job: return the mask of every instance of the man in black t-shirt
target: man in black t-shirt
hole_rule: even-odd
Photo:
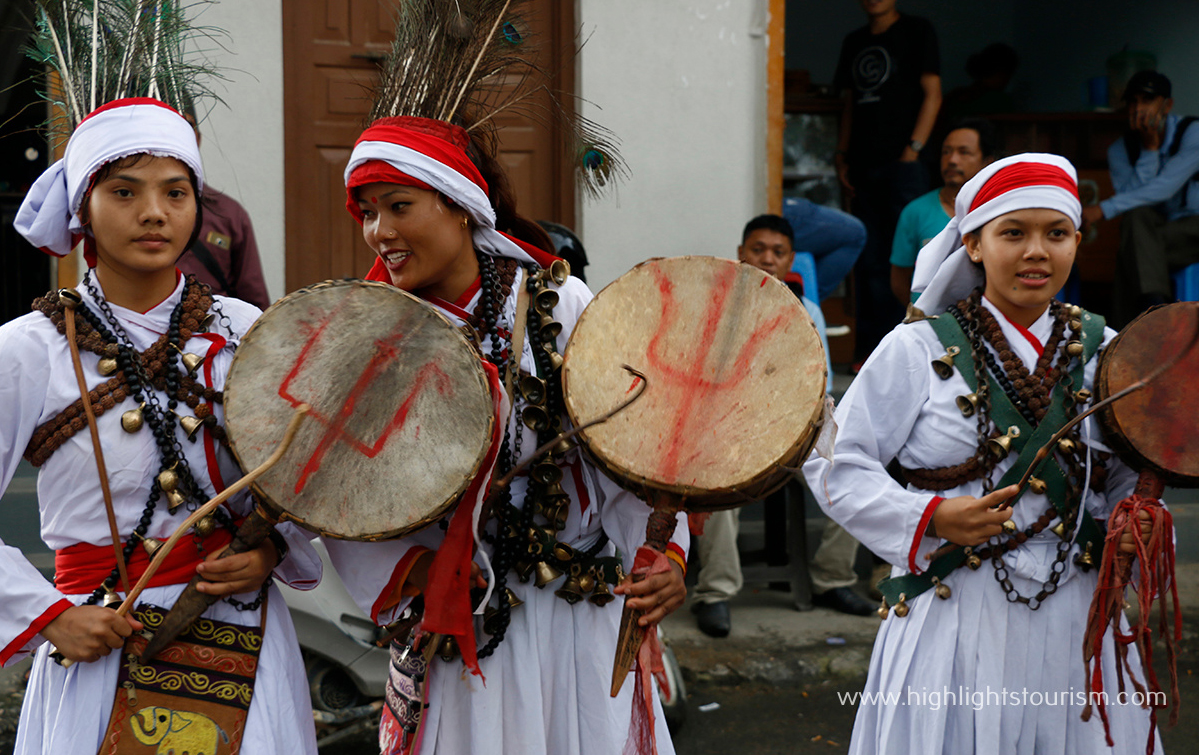
[[[941,102],[938,49],[935,31],[927,20],[898,13],[895,0],[860,0],[870,22],[845,37],[833,84],[845,95],[837,162],[839,179],[851,201],[852,211],[867,225],[867,244],[855,267],[857,319],[855,361],[863,361],[883,336],[902,319],[903,310],[891,294],[889,257],[896,223],[902,208],[927,190],[928,178],[917,158],[933,128]]]

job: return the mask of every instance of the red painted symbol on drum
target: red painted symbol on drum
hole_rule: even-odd
[[[658,268],[653,268],[661,297],[661,318],[659,326],[647,347],[647,360],[654,370],[650,375],[650,386],[671,397],[673,421],[661,447],[663,457],[658,471],[665,479],[686,482],[677,478],[680,470],[712,451],[714,439],[710,431],[733,412],[735,401],[726,393],[739,387],[751,373],[756,356],[768,337],[778,328],[793,319],[791,311],[783,311],[758,325],[735,354],[717,354],[714,365],[708,365],[715,346],[730,347],[729,338],[720,336],[722,320],[739,318],[740,312],[731,310],[729,300],[738,276],[738,266],[730,266],[719,273],[705,313],[702,333],[696,339],[694,355],[663,354],[663,339],[675,329],[680,310],[674,298],[674,283]],[[748,298],[731,302],[740,308],[749,306]]]
[[[344,443],[368,458],[377,456],[395,432],[403,428],[414,403],[427,388],[432,387],[445,396],[452,392],[451,380],[436,363],[430,362],[420,368],[404,393],[396,395],[399,405],[392,417],[372,442],[352,435],[356,408],[359,402],[376,384],[380,376],[399,359],[402,351],[400,345],[406,334],[398,329],[385,337],[374,341],[374,352],[361,373],[342,401],[341,406],[334,409],[315,405],[310,416],[325,427],[325,432],[302,470],[295,487],[296,494],[301,493],[309,478],[318,471],[326,455],[335,443]],[[303,369],[313,350],[331,321],[337,317],[334,310],[311,334],[290,372],[280,386],[278,394],[293,406],[303,403],[304,399],[291,395],[292,385],[302,373]]]

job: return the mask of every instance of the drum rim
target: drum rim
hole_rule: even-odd
[[[1117,453],[1120,458],[1137,472],[1150,471],[1169,486],[1190,488],[1199,487],[1199,476],[1168,470],[1147,456],[1128,436],[1116,410],[1117,404],[1112,404],[1098,410],[1095,415],[1104,437]],[[1119,357],[1118,345],[1145,319],[1166,309],[1169,305],[1151,308],[1136,317],[1106,345],[1100,357],[1095,379],[1096,401],[1101,401],[1113,394],[1110,384],[1113,365]]]
[[[236,391],[230,392],[230,378],[233,374],[243,347],[254,338],[265,318],[266,314],[286,303],[292,303],[300,296],[323,290],[349,286],[384,289],[396,292],[417,303],[445,324],[460,343],[481,359],[479,349],[446,316],[431,305],[406,291],[387,283],[353,278],[325,280],[296,290],[274,302],[251,326],[240,340],[226,375],[224,392],[225,426],[229,448],[240,468],[244,470],[248,468],[236,444],[236,434],[230,426],[228,410],[230,395],[237,396]],[[489,444],[484,446],[472,466],[471,472],[463,477],[454,493],[425,517],[409,525],[387,532],[350,536],[323,529],[296,516],[283,507],[255,481],[250,487],[267,511],[279,522],[290,521],[317,535],[341,540],[370,542],[395,539],[408,536],[428,527],[444,517],[454,506],[478,474],[486,458],[491,439],[494,435],[496,419],[493,412],[488,412],[486,425]],[[489,395],[490,387],[480,360],[471,363],[471,371]]]
[[[711,511],[738,507],[762,498],[785,484],[793,473],[783,467],[796,467],[807,458],[818,437],[827,389],[827,363],[821,360],[820,396],[807,420],[807,430],[777,459],[756,475],[735,488],[706,489],[691,486],[665,484],[615,467],[612,458],[596,447],[589,429],[579,432],[579,439],[590,458],[621,486],[634,492],[643,498],[652,493],[667,493],[686,499],[686,508],[693,511]],[[749,265],[731,259],[709,255],[685,255],[676,257],[655,257],[638,264],[603,288],[591,301],[598,299],[607,291],[635,271],[648,266],[690,260],[712,260],[722,264],[742,265],[759,273],[776,285],[783,286],[777,279]],[[571,422],[576,426],[592,418],[579,416],[568,386],[571,347],[591,309],[590,303],[575,324],[565,350],[562,371],[564,405]],[[810,327],[816,327],[801,302],[800,308]]]

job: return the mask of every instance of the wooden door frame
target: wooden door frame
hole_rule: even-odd
[[[783,150],[785,119],[784,111],[785,79],[785,16],[786,0],[769,0],[768,15],[766,72],[767,88],[766,179],[767,212],[781,215],[783,201]]]

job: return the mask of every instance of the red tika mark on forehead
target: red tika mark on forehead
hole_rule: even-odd
[[[372,204],[378,204],[378,200],[377,197],[371,196],[370,200]]]

